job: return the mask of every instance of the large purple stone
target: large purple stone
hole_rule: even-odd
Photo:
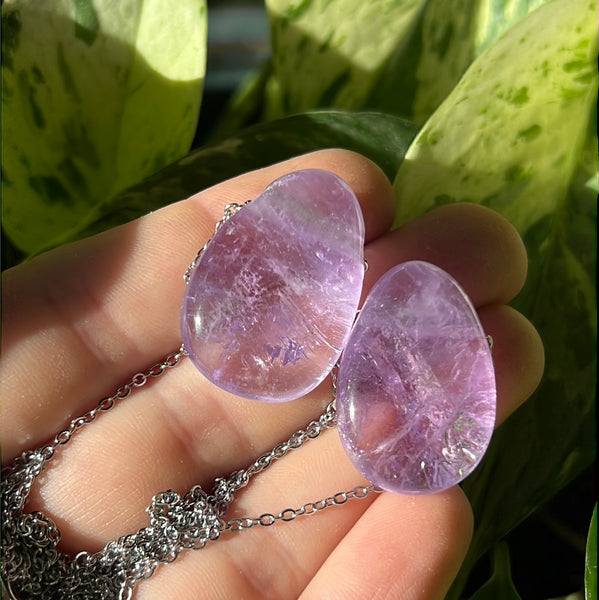
[[[341,359],[337,385],[338,428],[345,449],[360,472],[373,483],[389,491],[412,494],[432,493],[451,487],[467,476],[479,462],[489,443],[495,422],[496,388],[490,348],[474,308],[461,288],[447,273],[429,263],[414,261],[399,265],[387,273],[378,281],[363,306]]]
[[[274,182],[259,197],[243,208],[221,226],[202,254],[188,284],[182,310],[181,326],[184,345],[194,363],[206,377],[225,390],[244,397],[271,402],[287,401],[300,397],[322,382],[337,360],[347,340],[358,306],[364,274],[363,250],[364,238],[363,218],[355,195],[346,183],[332,173],[318,170],[304,170],[287,175]]]

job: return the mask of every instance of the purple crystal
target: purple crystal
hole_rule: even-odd
[[[387,490],[400,493],[421,494],[440,491],[458,483],[473,470],[486,450],[494,427],[496,394],[494,373],[489,345],[474,308],[461,288],[447,273],[429,263],[415,261],[401,264],[385,274],[377,283],[364,304],[341,359],[337,383],[337,407],[339,432],[346,451],[360,472],[373,483]]]
[[[237,395],[270,402],[286,401],[300,397],[318,385],[330,372],[347,340],[359,302],[364,272],[363,252],[364,226],[361,211],[354,193],[340,178],[331,173],[318,170],[304,170],[287,175],[274,182],[256,199],[238,212],[221,226],[202,254],[188,284],[182,309],[181,326],[184,345],[198,369],[218,386]]]

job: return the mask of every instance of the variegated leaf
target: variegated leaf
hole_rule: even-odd
[[[8,0],[2,5],[3,33],[2,100],[3,150],[3,219],[5,231],[19,248],[30,252],[78,222],[94,204],[141,180],[184,154],[190,147],[197,119],[205,67],[205,0],[181,0],[175,3],[164,3],[159,0],[77,0]]]

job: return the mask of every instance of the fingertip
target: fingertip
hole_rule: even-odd
[[[326,149],[304,154],[240,176],[217,185],[192,197],[213,207],[232,201],[240,202],[255,198],[274,180],[294,171],[306,169],[320,169],[331,172],[339,176],[351,187],[359,201],[365,222],[366,240],[372,240],[384,233],[392,226],[395,210],[395,199],[392,185],[380,167],[369,159],[353,151],[342,149]]]
[[[316,159],[325,159],[323,168],[334,172],[344,179],[353,190],[360,203],[365,223],[366,235],[367,242],[376,238],[388,231],[392,224],[394,217],[396,203],[392,185],[380,167],[368,158],[354,152],[345,150],[330,150],[317,153]]]
[[[411,537],[410,556],[406,556],[405,560],[411,558],[410,571],[398,585],[402,593],[389,594],[389,597],[443,599],[458,572],[470,545],[474,527],[474,519],[471,506],[461,487],[455,486],[439,493],[415,497],[407,497],[389,493],[384,494],[374,502],[382,501],[379,510],[383,510],[387,520],[402,515],[403,526]]]
[[[432,236],[436,236],[435,244],[430,246],[434,259],[447,271],[466,287],[469,295],[477,299],[477,305],[493,302],[503,303],[513,299],[521,289],[526,279],[528,261],[525,247],[518,232],[508,220],[498,213],[484,206],[472,203],[458,203],[444,206],[423,215],[422,219],[430,229]],[[440,249],[442,255],[436,256]]]
[[[531,396],[540,383],[544,370],[545,354],[542,340],[536,329],[528,319],[510,306],[502,305],[492,305],[479,309],[479,316],[484,330],[493,340],[492,356],[496,375],[497,397],[497,408],[496,425],[500,424]]]
[[[310,168],[317,168],[333,172],[344,180],[352,189],[356,195],[361,206],[365,224],[366,236],[366,242],[375,239],[391,228],[395,212],[395,198],[392,185],[380,167],[375,163],[362,155],[352,151],[343,149],[325,149],[300,156],[278,164],[275,168],[281,168],[288,172],[295,170]]]
[[[460,284],[476,306],[509,302],[521,289],[527,276],[527,257],[524,245],[517,231],[505,218],[489,208],[471,203],[456,203],[443,206],[424,214],[371,244],[368,249],[369,261],[373,268],[368,275],[368,282],[373,283],[387,270],[398,263],[410,260],[423,260],[439,266],[453,276]]]

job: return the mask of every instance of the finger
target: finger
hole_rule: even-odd
[[[338,545],[314,577],[301,597],[302,600],[325,598],[332,600],[340,599],[382,598],[407,600],[444,598],[459,569],[470,543],[473,521],[470,505],[460,487],[454,487],[444,492],[428,496],[414,497],[385,493],[376,499]]]
[[[542,342],[538,333],[532,324],[518,312],[509,306],[501,305],[491,305],[479,309],[479,316],[484,330],[492,339],[492,354],[496,378],[497,394],[497,403],[496,426],[500,424],[522,404],[533,392],[540,382],[544,368],[544,351]]]
[[[366,217],[367,238],[375,238],[390,227],[393,216],[394,201],[390,184],[377,166],[357,154],[339,150],[328,150],[303,156],[233,179],[141,219],[87,240],[58,249],[3,275],[3,413],[2,428],[4,459],[10,459],[23,450],[40,443],[76,415],[90,408],[92,403],[124,382],[132,373],[142,370],[180,345],[179,313],[184,287],[182,276],[187,266],[212,233],[227,203],[255,197],[273,180],[291,171],[308,168],[318,168],[337,173],[354,188]]]
[[[509,301],[519,292],[525,281],[527,270],[527,260],[525,247],[515,228],[501,215],[485,207],[474,204],[459,203],[444,206],[423,215],[388,235],[375,240],[369,247],[366,256],[370,267],[367,273],[367,284],[372,284],[394,265],[409,260],[423,260],[433,263],[448,272],[459,282],[476,306]]]

